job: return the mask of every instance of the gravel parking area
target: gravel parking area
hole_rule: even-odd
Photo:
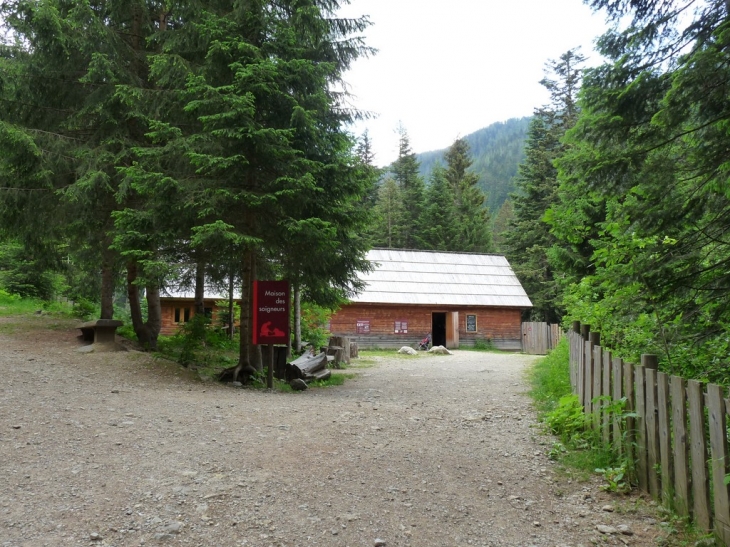
[[[522,546],[655,545],[662,528],[649,504],[631,497],[612,497],[599,490],[597,480],[579,481],[560,471],[547,455],[553,440],[542,432],[525,393],[524,371],[536,358],[523,355],[459,351],[455,355],[382,358],[349,369],[358,375],[341,386],[284,394],[205,383],[176,365],[137,351],[79,354],[78,332],[45,316],[0,319],[0,546],[143,545],[253,546]]]

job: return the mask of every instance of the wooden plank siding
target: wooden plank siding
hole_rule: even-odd
[[[521,310],[517,308],[496,308],[418,305],[394,305],[359,303],[352,303],[344,306],[331,316],[329,330],[333,335],[349,337],[362,348],[377,347],[387,348],[392,347],[411,346],[432,331],[432,313],[458,312],[458,337],[460,346],[472,347],[476,341],[491,341],[497,349],[521,350]],[[394,334],[394,325],[395,321],[406,321],[408,326],[407,333]],[[467,315],[476,315],[476,332],[468,332],[466,327]],[[370,333],[357,333],[357,321],[368,320]]]
[[[698,529],[712,531],[723,545],[730,546],[730,489],[724,479],[730,472],[730,448],[727,432],[730,403],[724,387],[669,375],[656,370],[656,356],[642,356],[643,366],[635,366],[611,355],[606,349],[592,343],[574,328],[569,334],[571,384],[588,417],[588,426],[596,429],[602,441],[636,463],[631,478],[647,493],[679,514],[689,516]],[[619,405],[611,404],[625,399],[624,412],[635,413],[636,419],[623,419],[611,414]]]

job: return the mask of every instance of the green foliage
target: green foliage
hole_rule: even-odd
[[[325,327],[325,326],[332,314],[332,310],[309,302],[302,302],[301,319],[301,324],[302,340],[306,342],[318,351],[320,347],[327,345],[331,334]]]
[[[544,413],[554,410],[562,398],[571,395],[571,391],[569,367],[569,346],[567,337],[563,337],[557,346],[545,357],[536,362],[529,372],[529,382],[531,386],[530,394],[539,412]]]
[[[475,350],[484,351],[495,351],[496,349],[492,340],[488,338],[486,339],[478,339],[474,340],[474,346],[473,346]]]
[[[613,493],[617,493],[626,494],[630,492],[631,488],[630,482],[628,481],[626,465],[625,464],[618,467],[596,468],[594,472],[601,474],[604,481],[604,483],[600,488],[605,491]]]
[[[514,212],[509,228],[504,235],[504,247],[508,258],[533,304],[533,308],[528,311],[530,320],[560,323],[563,311],[558,302],[559,287],[548,251],[557,242],[546,221],[546,212],[557,202],[558,174],[553,162],[566,151],[561,141],[565,134],[575,123],[577,116],[576,95],[585,58],[574,50],[569,50],[556,61],[551,61],[548,66],[548,75],[540,82],[551,92],[551,103],[537,110],[530,124],[525,150],[525,160],[520,165],[518,175],[515,180],[516,192],[511,196]]]
[[[580,403],[577,396],[572,394],[561,397],[558,401],[557,406],[546,414],[545,420],[552,434],[557,435],[565,445],[569,445],[576,448],[588,448],[590,444],[587,432],[588,419],[584,413],[584,408]]]
[[[713,0],[695,7],[665,11],[648,2],[610,2],[598,0],[592,3],[617,20],[631,20],[631,24],[610,30],[597,43],[608,62],[585,72],[580,99],[581,114],[574,128],[565,136],[565,151],[556,161],[560,177],[559,200],[545,215],[558,242],[549,252],[551,266],[561,273],[567,318],[589,323],[617,354],[634,361],[640,353],[658,353],[662,371],[724,384],[730,382],[727,365],[728,329],[730,322],[730,246],[725,235],[730,228],[727,149],[729,145],[726,83],[730,75],[727,3]]]

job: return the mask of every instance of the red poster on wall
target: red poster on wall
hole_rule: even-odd
[[[289,307],[289,285],[287,281],[254,281],[253,302],[253,344],[287,344],[289,340],[289,320],[290,316]]]

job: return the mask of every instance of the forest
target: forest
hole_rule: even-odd
[[[331,310],[358,289],[356,271],[369,268],[364,254],[373,247],[504,253],[534,304],[524,319],[588,323],[619,356],[635,361],[641,353],[658,353],[664,371],[727,385],[730,312],[730,206],[728,121],[730,117],[730,16],[728,3],[720,0],[587,0],[613,24],[596,42],[603,63],[587,69],[583,52],[573,49],[548,62],[542,82],[551,98],[528,118],[509,120],[456,140],[448,150],[415,154],[405,127],[398,128],[399,158],[385,170],[374,167],[369,135],[350,135],[349,124],[364,114],[349,108],[341,84],[352,61],[375,53],[361,37],[370,20],[337,18],[337,0],[171,3],[131,0],[114,3],[16,0],[0,7],[5,29],[0,58],[0,291],[48,300],[61,297],[93,306],[98,317],[111,318],[125,305],[141,345],[155,348],[160,326],[159,294],[168,286],[189,285],[201,307],[206,282],[235,287],[242,310],[239,368],[253,360],[249,337],[251,286],[254,279],[290,279],[296,302]]]

